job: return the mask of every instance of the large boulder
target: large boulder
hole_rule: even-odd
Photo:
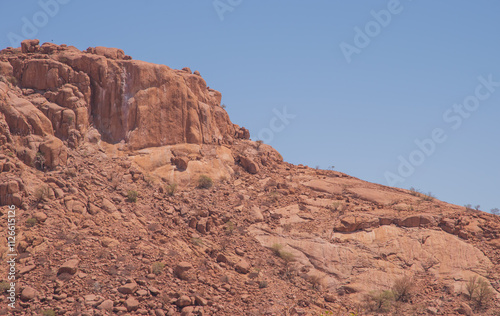
[[[49,168],[53,168],[59,165],[65,165],[67,160],[67,151],[66,147],[61,140],[55,137],[51,136],[46,138],[48,139],[40,145],[39,149],[44,160],[44,164]]]

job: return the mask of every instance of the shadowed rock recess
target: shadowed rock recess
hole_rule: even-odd
[[[204,315],[373,315],[383,313],[398,315],[500,315],[500,217],[491,214],[445,203],[422,193],[365,182],[342,173],[286,163],[273,147],[250,140],[249,131],[232,123],[221,104],[221,93],[208,87],[198,71],[182,70],[135,60],[117,48],[92,47],[83,52],[72,46],[25,40],[20,48],[6,48],[0,52],[0,213],[3,222],[7,223],[8,205],[16,205],[16,308],[9,308],[10,286],[7,261],[10,251],[6,243],[0,244],[0,315]],[[0,239],[7,240],[7,228],[0,231]]]

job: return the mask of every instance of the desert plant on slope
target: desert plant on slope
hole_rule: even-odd
[[[213,183],[212,179],[209,176],[205,175],[200,175],[199,179],[198,180],[198,188],[203,189],[207,189],[211,187],[212,187]]]
[[[468,279],[466,285],[466,289],[468,296],[469,300],[475,302],[478,308],[483,307],[493,296],[493,292],[490,287],[487,281],[477,276],[473,276]]]
[[[411,296],[411,292],[414,286],[414,282],[412,278],[408,276],[405,276],[401,278],[396,280],[393,285],[392,290],[394,297],[396,301],[407,302]]]
[[[156,262],[152,264],[152,273],[156,275],[160,275],[163,270],[165,266],[165,264],[161,262]]]
[[[37,219],[32,217],[33,218],[29,218],[26,220],[26,224],[28,227],[32,227],[36,225],[37,223]]]
[[[138,193],[138,192],[133,190],[129,190],[127,193],[127,200],[130,202],[135,203],[137,201]]]
[[[0,281],[0,293],[5,293],[10,287],[10,283],[6,281],[2,281],[1,283]]]
[[[426,194],[419,190],[412,187],[409,190],[411,195],[419,197],[424,201],[432,201],[435,199],[434,195],[430,192]]]
[[[388,289],[384,291],[373,291],[368,294],[366,298],[367,307],[370,311],[383,312],[389,312],[391,308],[392,301],[394,300],[394,293]]]
[[[500,210],[499,208],[495,208],[491,210],[491,213],[498,216],[499,214],[500,216]]]
[[[167,185],[165,188],[166,194],[170,196],[173,196],[175,193],[177,188],[177,184],[175,183],[174,183]]]
[[[45,158],[42,152],[37,152],[36,157],[35,155],[34,166],[35,168],[42,171],[45,169]]]

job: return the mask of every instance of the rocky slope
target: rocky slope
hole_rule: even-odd
[[[384,313],[396,315],[500,315],[500,217],[445,203],[420,193],[373,184],[336,172],[287,164],[271,146],[251,141],[247,130],[233,124],[220,104],[221,93],[209,88],[199,74],[133,60],[119,49],[96,47],[83,52],[68,45],[40,44],[36,41],[24,41],[21,48],[8,48],[0,51],[0,196],[2,222],[7,223],[8,205],[16,205],[17,297],[15,310],[8,308],[7,263],[0,266],[1,300],[0,314],[37,315],[43,312],[61,315],[349,315],[370,315]],[[7,262],[9,250],[6,242],[0,244],[1,262]],[[468,291],[475,279],[477,285],[471,298]],[[6,241],[7,229],[1,230],[0,235]]]

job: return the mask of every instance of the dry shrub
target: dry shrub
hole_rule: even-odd
[[[392,291],[394,295],[395,300],[398,301],[404,302],[408,302],[411,296],[411,292],[415,284],[414,285],[414,281],[411,277],[407,276],[405,276],[401,278],[396,280],[392,288]]]
[[[394,293],[388,289],[384,291],[373,291],[369,293],[366,297],[366,303],[367,307],[370,311],[377,312],[382,312],[384,313],[389,312],[392,306],[392,302],[394,299]]]

